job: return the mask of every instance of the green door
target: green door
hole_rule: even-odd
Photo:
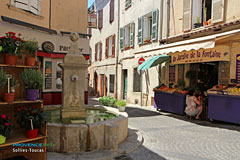
[[[123,95],[123,99],[126,99],[127,97],[127,87],[128,83],[127,76],[127,70],[123,70],[123,76],[124,74],[123,78],[124,76],[124,82]]]

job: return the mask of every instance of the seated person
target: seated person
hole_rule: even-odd
[[[201,97],[199,95],[197,99],[196,94],[194,91],[195,90],[190,90],[186,100],[187,107],[185,109],[185,113],[190,116],[197,116],[194,118],[199,119],[200,119],[200,116],[203,110],[203,106],[201,101]]]

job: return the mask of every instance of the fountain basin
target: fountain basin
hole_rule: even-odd
[[[47,148],[48,151],[69,153],[76,152],[81,152],[97,150],[102,149],[117,149],[119,143],[123,142],[127,138],[128,132],[128,116],[126,112],[119,112],[116,108],[101,106],[94,106],[90,107],[86,107],[87,110],[95,110],[104,111],[115,115],[117,116],[108,120],[91,123],[81,124],[67,124],[61,123],[57,121],[53,123],[48,121],[48,143],[52,143],[55,145],[52,147]]]

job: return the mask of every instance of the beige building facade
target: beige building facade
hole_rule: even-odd
[[[215,66],[217,80],[212,84],[225,84],[238,80],[237,73],[238,68],[236,64],[238,53],[238,39],[240,24],[240,13],[237,6],[240,2],[233,0],[209,0],[211,1],[201,0],[197,1],[193,0],[157,0],[153,1],[125,0],[119,0],[120,5],[119,20],[119,30],[114,33],[119,32],[119,42],[118,60],[115,64],[115,68],[118,73],[117,77],[118,81],[117,93],[119,99],[126,99],[128,102],[145,105],[153,105],[153,99],[154,95],[153,88],[157,86],[161,83],[178,85],[179,81],[184,81],[186,87],[192,85],[192,82],[186,77],[186,73],[190,70],[199,70],[199,68],[205,68],[212,67],[210,65]],[[157,66],[142,71],[142,75],[140,75],[138,60],[142,57],[146,60],[150,59],[155,56],[165,54],[170,55],[170,60]],[[189,54],[189,58],[196,54],[203,55],[207,58],[198,58],[186,59],[182,62],[178,61],[173,62],[173,57],[183,54]],[[218,59],[213,59],[212,56],[220,54],[222,57]],[[107,70],[109,60],[102,64]],[[99,63],[95,59],[93,54],[93,65]],[[117,28],[105,28],[110,32]],[[91,41],[95,39],[94,33]],[[103,23],[105,17],[103,15]],[[91,49],[94,53],[94,48]]]
[[[37,39],[39,47],[37,54],[41,69],[45,77],[45,80],[42,97],[45,105],[61,104],[62,82],[62,71],[58,64],[63,62],[63,58],[68,52],[70,43],[69,34],[71,32],[77,32],[80,37],[78,41],[79,45],[79,51],[84,55],[89,56],[89,35],[87,34],[88,16],[87,0],[74,0],[70,3],[66,1],[62,0],[2,0],[0,3],[0,35],[4,36],[6,32],[12,31],[13,32],[22,34],[22,38],[26,40],[31,39]],[[84,90],[87,91],[87,86]]]

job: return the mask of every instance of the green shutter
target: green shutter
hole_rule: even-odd
[[[135,23],[131,23],[130,26],[130,47],[134,47],[134,37],[135,27]]]
[[[143,18],[145,17],[139,17],[138,20],[138,44],[142,44],[143,42]]]
[[[123,50],[124,48],[124,27],[122,28],[120,28],[120,50]]]
[[[157,8],[156,10],[152,11],[152,32],[151,39],[153,40],[157,40],[158,36],[158,18],[159,12]]]

